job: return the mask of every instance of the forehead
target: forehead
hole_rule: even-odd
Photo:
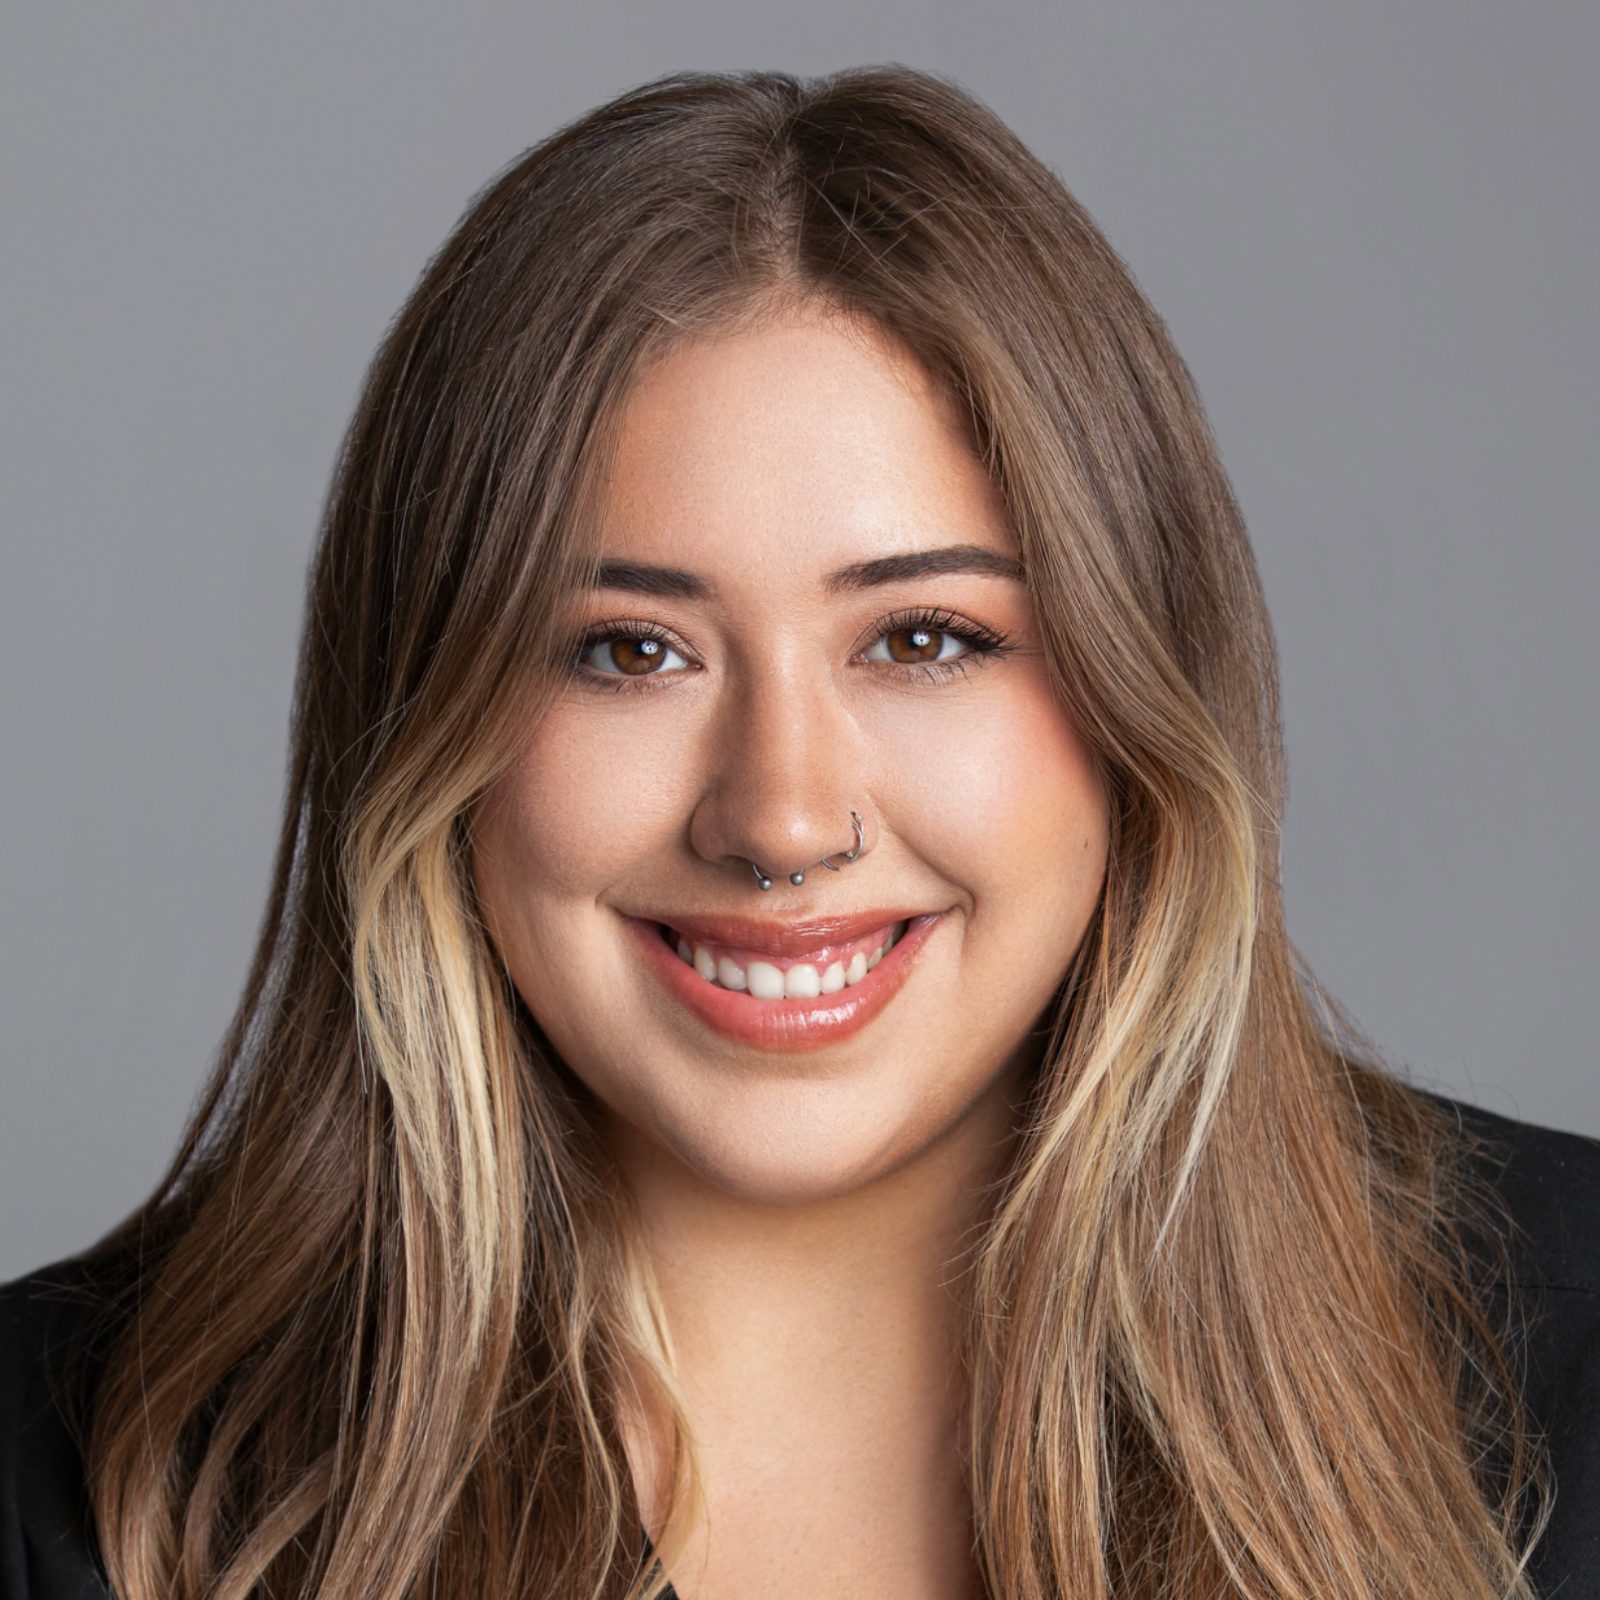
[[[801,303],[724,331],[678,342],[645,371],[623,411],[602,534],[605,557],[792,580],[867,559],[962,543],[1014,555],[1015,545],[998,492],[971,448],[952,406],[914,356],[871,323],[824,307]]]

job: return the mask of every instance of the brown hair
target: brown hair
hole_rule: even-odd
[[[594,513],[619,410],[645,359],[776,294],[815,296],[877,322],[914,352],[956,401],[1012,515],[1063,701],[1108,774],[1113,850],[1102,907],[1068,978],[1018,1157],[973,1271],[971,1483],[982,1565],[993,1596],[1485,1597],[1524,1592],[1514,1531],[1528,1468],[1503,1366],[1468,1285],[1451,1144],[1425,1101],[1357,1061],[1318,1022],[1282,926],[1276,873],[1282,784],[1272,641],[1243,527],[1185,370],[1122,264],[1064,188],[995,118],[953,87],[902,69],[802,82],[774,74],[675,78],[622,97],[537,147],[482,193],[424,276],[378,353],[340,460],[311,581],[279,863],[255,964],[212,1085],[167,1180],[109,1248],[143,1253],[140,1302],[96,1398],[89,1461],[99,1539],[121,1600],[531,1595],[600,1599],[650,1589],[612,1395],[618,1370],[653,1373],[670,1408],[671,1362],[624,1199],[590,1133],[582,1095],[510,990],[477,917],[465,857],[467,809],[510,758],[558,661],[552,610],[592,558]]]

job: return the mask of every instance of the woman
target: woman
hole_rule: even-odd
[[[212,1089],[157,1196],[90,1257],[9,1291],[7,1592],[165,1597],[482,1595],[739,1597],[808,1591],[914,1597],[1528,1595],[1534,1541],[1542,1584],[1595,1585],[1596,1254],[1575,1224],[1600,1191],[1597,1147],[1441,1107],[1366,1066],[1294,962],[1276,892],[1280,772],[1272,644],[1245,535],[1181,362],[1116,257],[1055,179],[979,106],[917,73],[882,70],[806,84],[775,76],[675,79],[621,98],[527,155],[475,203],[384,341],[347,441],[312,579],[280,863],[254,970]]]

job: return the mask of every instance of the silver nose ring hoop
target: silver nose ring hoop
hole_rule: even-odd
[[[853,847],[847,852],[839,853],[838,865],[828,857],[822,858],[820,865],[829,871],[836,872],[857,860],[864,848],[864,825],[860,814],[851,809],[850,816],[854,840]],[[769,891],[774,885],[774,879],[761,868],[755,861],[751,859],[750,866],[761,891]],[[798,886],[804,883],[806,868],[787,875],[791,884]]]

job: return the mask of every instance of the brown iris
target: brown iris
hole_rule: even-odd
[[[609,642],[608,651],[612,662],[621,673],[634,676],[646,675],[656,670],[666,656],[666,649],[660,640],[649,637],[619,637]]]
[[[945,634],[940,630],[924,627],[911,627],[897,630],[886,635],[886,650],[891,659],[901,664],[915,664],[937,660],[944,645]]]

